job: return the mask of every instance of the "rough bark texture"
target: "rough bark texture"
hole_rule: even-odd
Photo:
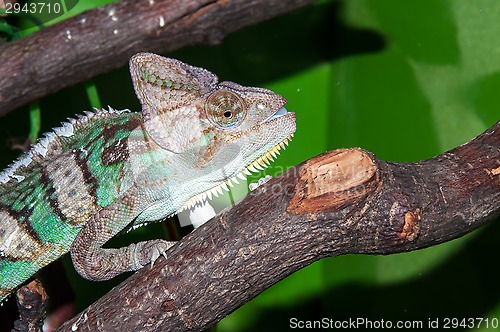
[[[312,2],[312,0],[163,0],[124,0],[119,2],[88,11],[8,44],[0,44],[0,116],[31,101],[102,73],[126,64],[132,55],[141,51],[162,52],[172,51],[188,45],[220,43],[228,33],[287,12]]]
[[[15,322],[13,331],[18,332],[41,332],[46,313],[46,308],[48,297],[40,281],[35,279],[25,286],[21,288],[16,292],[17,298],[17,303],[20,315],[19,319]]]
[[[415,163],[396,163],[377,160],[371,153],[360,149],[346,149],[333,151],[317,156],[290,170],[249,194],[241,203],[224,212],[180,241],[168,254],[168,259],[158,261],[152,269],[142,269],[58,330],[63,331],[127,330],[204,330],[273,284],[299,269],[324,257],[350,253],[387,254],[425,248],[466,234],[500,214],[500,122],[467,144],[429,160]]]

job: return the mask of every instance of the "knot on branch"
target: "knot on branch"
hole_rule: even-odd
[[[378,233],[382,236],[378,237],[383,247],[412,242],[416,240],[420,233],[421,224],[423,219],[423,209],[420,207],[410,207],[399,200],[393,201],[393,203],[388,212],[387,219],[383,222],[379,224],[379,229]]]
[[[404,216],[404,221],[403,226],[401,232],[397,232],[396,235],[402,239],[409,242],[413,241],[417,237],[419,233],[420,227],[420,223],[422,219],[422,209],[418,208],[412,211],[407,211]]]

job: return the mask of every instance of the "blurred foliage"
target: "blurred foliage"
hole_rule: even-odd
[[[270,88],[288,98],[287,109],[297,113],[297,132],[293,142],[268,172],[273,175],[327,150],[343,147],[359,146],[373,152],[381,159],[397,161],[414,161],[432,157],[471,139],[499,120],[498,93],[500,89],[500,3],[496,0],[426,0],[412,1],[390,0],[361,0],[325,1],[230,35],[220,46],[194,46],[167,55],[211,70],[224,80]],[[338,320],[363,317],[375,320],[422,320],[425,327],[429,319],[449,317],[500,317],[500,289],[497,283],[496,260],[500,251],[498,222],[491,224],[461,239],[435,247],[409,253],[386,256],[351,255],[321,260],[283,280],[220,322],[218,331],[266,331],[287,330],[292,317],[302,320],[329,318]],[[90,109],[84,83],[40,100],[43,131],[49,130],[66,117]],[[139,109],[126,66],[93,79],[102,103],[117,108]],[[7,164],[17,154],[8,149],[13,139],[28,136],[29,113],[27,108],[1,119],[0,126],[2,163]],[[91,300],[77,290],[81,306],[87,305]],[[110,287],[109,283],[90,283],[93,288]]]

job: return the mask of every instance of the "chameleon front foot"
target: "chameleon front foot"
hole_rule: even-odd
[[[166,251],[177,242],[172,241],[158,240],[152,240],[150,241],[145,241],[137,243],[134,252],[134,260],[140,264],[140,268],[146,266],[149,262],[151,269],[155,261],[162,255],[167,259]]]
[[[78,247],[73,247],[71,251],[71,255],[75,268],[80,275],[90,280],[100,281],[110,279],[124,272],[137,270],[149,264],[153,265],[156,260],[162,255],[166,258],[166,251],[176,243],[173,241],[167,241],[159,239],[159,240],[144,241],[132,244],[126,247],[114,249],[110,248],[93,248],[90,245],[86,248]]]

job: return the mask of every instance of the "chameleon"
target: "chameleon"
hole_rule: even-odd
[[[134,271],[153,263],[176,242],[160,239],[138,242],[119,248],[102,248],[104,244],[118,233],[164,219],[207,200],[225,190],[236,180],[266,167],[288,143],[296,129],[295,114],[284,109],[287,99],[268,89],[244,86],[228,81],[219,82],[216,75],[205,69],[189,65],[177,60],[150,53],[140,53],[131,57],[129,65],[133,86],[141,105],[141,111],[103,109],[78,115],[45,134],[27,151],[0,173],[0,302],[43,267],[69,252],[76,271],[85,278],[97,281],[106,280],[127,271]]]

